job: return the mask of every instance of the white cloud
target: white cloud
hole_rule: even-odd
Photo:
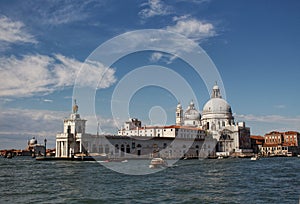
[[[181,16],[175,16],[171,19],[173,19],[173,21],[178,22],[176,21],[184,20],[190,18],[190,15],[185,15]]]
[[[282,104],[277,104],[279,105],[274,105],[274,108],[279,109],[285,109],[286,107],[286,105]]]
[[[158,52],[155,52],[151,55],[150,60],[152,62],[156,62],[160,60],[162,58],[163,54]]]
[[[202,40],[216,35],[215,26],[214,28],[213,24],[194,19],[187,19],[187,16],[179,17],[177,17],[172,19],[178,22],[173,26],[167,26],[167,30],[181,34],[191,39],[196,40]]]
[[[263,135],[268,132],[276,130],[279,131],[286,131],[291,130],[300,131],[300,116],[294,117],[290,117],[278,115],[254,115],[250,114],[248,115],[235,115],[236,120],[243,121],[252,124],[253,127],[251,127],[251,132],[258,132]]]
[[[66,116],[66,112],[55,111],[39,110],[17,109],[8,109],[0,111],[0,143],[1,149],[8,148],[19,148],[26,149],[26,140],[35,137],[39,139],[38,143],[43,143],[43,139],[47,137],[48,143],[48,147],[55,147],[55,137],[56,133],[62,131],[62,122],[65,116]]]
[[[102,1],[96,1],[92,0],[86,1],[67,1],[69,0],[53,1],[49,0],[49,1],[45,0],[42,4],[29,4],[30,7],[31,5],[31,9],[35,11],[34,13],[40,22],[44,24],[56,25],[60,25],[67,24],[73,22],[82,21],[88,18],[91,14],[92,13],[88,11],[92,8],[98,7],[98,6],[106,3]]]
[[[152,62],[158,62],[160,60],[164,61],[165,63],[169,64],[173,63],[174,60],[178,58],[176,55],[172,55],[164,53],[156,52],[155,52],[151,54],[149,61]]]
[[[262,122],[269,123],[285,123],[283,124],[292,123],[299,123],[300,125],[300,117],[287,117],[279,115],[267,115],[259,116],[250,114],[248,115],[235,115],[235,117],[239,117],[238,118],[250,121]]]
[[[49,99],[44,99],[43,102],[53,103],[52,102],[54,101]]]
[[[46,137],[48,141],[47,143],[49,148],[55,147],[55,137],[57,133],[63,131],[63,119],[69,116],[70,113],[62,111],[57,111],[26,109],[7,109],[5,110],[0,110],[0,149],[11,148],[25,148],[27,139],[29,139],[33,136],[37,138],[41,144]],[[100,134],[109,133],[117,134],[117,129],[114,123],[113,119],[97,117],[100,124]],[[88,120],[86,132],[88,133],[96,134],[97,128],[97,122],[95,116],[83,116],[83,118]]]
[[[144,9],[142,9],[139,13],[139,15],[143,18],[149,18],[155,16],[163,16],[167,15],[171,13],[171,9],[170,6],[165,5],[164,3],[159,0],[150,0],[146,3],[142,4],[143,7],[148,7]]]
[[[5,16],[1,16],[0,19],[0,41],[2,41],[5,43],[37,43],[37,42],[31,34],[27,33],[24,27],[26,26],[21,22],[19,21],[14,21],[10,19]]]
[[[89,86],[95,84],[92,82],[99,81],[99,76],[103,75],[101,82],[98,86],[98,88],[106,88],[113,84],[116,80],[114,75],[115,71],[102,65],[101,63],[89,61],[85,63],[80,62],[75,59],[69,58],[59,54],[57,54],[52,57],[41,55],[28,55],[18,58],[12,56],[8,58],[0,57],[0,74],[2,78],[1,80],[0,95],[1,97],[5,96],[22,97],[31,96],[38,93],[47,94],[66,86],[73,86],[79,71],[85,71],[85,78],[81,78],[77,81],[77,85],[82,86]],[[81,66],[84,69],[80,70]]]

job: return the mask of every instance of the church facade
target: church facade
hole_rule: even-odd
[[[231,155],[235,153],[251,152],[250,128],[245,126],[245,122],[241,122],[235,123],[231,107],[226,100],[222,98],[220,90],[217,84],[212,88],[211,97],[206,103],[203,107],[202,114],[194,108],[193,100],[189,105],[185,112],[184,112],[180,103],[177,105],[176,114],[176,125],[180,125],[191,126],[197,127],[205,131],[218,141],[217,143],[216,150],[219,154],[227,155]]]

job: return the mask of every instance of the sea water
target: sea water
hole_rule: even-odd
[[[62,161],[38,161],[25,157],[15,157],[11,159],[0,158],[0,203],[126,203],[299,203],[300,189],[300,158],[295,157],[289,158],[265,158],[255,161],[248,159],[225,159],[181,160],[170,167],[152,174],[140,175],[129,175],[116,172],[96,162]],[[133,172],[143,164],[148,166],[151,160],[129,160],[125,162],[111,162],[113,166],[122,169],[126,169]]]

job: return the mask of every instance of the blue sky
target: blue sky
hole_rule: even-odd
[[[55,133],[62,131],[62,119],[70,114],[74,83],[81,66],[94,50],[103,43],[127,32],[144,29],[162,29],[183,35],[203,48],[218,70],[225,88],[227,100],[232,107],[236,121],[244,121],[251,129],[251,133],[263,135],[272,130],[300,130],[299,88],[300,62],[300,2],[295,0],[286,1],[280,0],[256,0],[248,1],[232,0],[222,1],[212,0],[186,1],[182,0],[166,1],[157,0],[137,1],[115,1],[111,0],[95,1],[20,1],[0,1],[0,114],[0,149],[11,148],[25,148],[28,139],[35,135],[41,143],[46,136],[50,147],[54,147]],[[196,98],[187,98],[182,102],[185,109],[190,99],[198,101],[197,107],[201,110],[210,94],[201,78],[182,60],[174,57],[168,53],[146,51],[131,54],[115,62],[108,70],[97,90],[95,100],[95,110],[103,133],[115,133],[122,121],[113,120],[111,111],[112,95],[119,82],[129,73],[143,66],[154,65],[166,67],[182,76],[192,88]],[[130,117],[137,117],[143,120],[145,124],[165,123],[172,124],[175,119],[174,111],[178,100],[166,87],[148,86],[138,90],[129,101]],[[79,112],[88,120],[88,131],[92,133],[96,131],[94,116],[81,112],[83,102],[78,100]],[[90,72],[80,83],[87,85],[97,77]],[[95,68],[103,71],[106,67],[99,64],[87,64],[87,70]]]

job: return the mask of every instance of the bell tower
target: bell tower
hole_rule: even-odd
[[[183,125],[183,110],[181,105],[179,101],[176,109],[176,125],[180,126]]]

